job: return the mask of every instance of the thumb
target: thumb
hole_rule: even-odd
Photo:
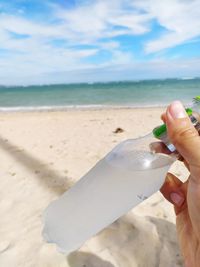
[[[183,106],[180,101],[175,101],[167,108],[166,115],[166,122],[168,133],[169,138],[174,145],[178,151],[184,158],[188,162],[192,176],[199,177],[200,171],[200,139],[199,135],[197,131],[192,124]],[[200,183],[200,177],[199,179],[198,183]]]

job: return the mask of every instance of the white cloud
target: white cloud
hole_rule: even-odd
[[[24,12],[13,15],[2,13],[0,15],[0,77],[30,77],[32,75],[43,77],[47,73],[68,73],[73,70],[80,73],[80,69],[84,70],[89,69],[98,71],[96,67],[114,69],[114,66],[130,66],[137,74],[137,69],[143,66],[144,72],[148,63],[143,62],[134,69],[133,63],[136,62],[134,54],[134,42],[132,45],[133,51],[124,49],[120,40],[115,38],[125,34],[134,36],[143,35],[151,32],[151,21],[156,20],[158,24],[162,26],[164,30],[162,34],[155,39],[150,39],[150,33],[144,47],[146,53],[154,53],[158,56],[159,52],[183,43],[192,41],[200,35],[200,0],[194,0],[115,0],[109,1],[105,0],[85,1],[71,9],[62,9],[57,5],[52,6],[52,21],[45,20],[45,13],[43,22],[39,22],[25,16]],[[175,61],[171,61],[168,68],[167,61],[163,61],[158,64],[154,61],[151,69],[159,72],[158,65],[162,70],[165,63],[168,73],[174,64],[176,70],[182,67]],[[106,51],[109,55],[108,59],[102,63],[100,56],[98,63],[90,63],[89,57],[97,56]],[[1,49],[6,50],[8,53],[1,53]],[[186,66],[195,62],[188,61]],[[59,41],[63,44],[58,46]],[[152,73],[149,68],[149,73]]]
[[[146,43],[145,49],[147,53],[152,53],[160,51],[164,49],[173,47],[189,41],[199,36],[200,34],[200,0],[161,0],[143,0],[136,2],[136,6],[140,7],[147,12],[151,17],[155,18],[160,25],[167,30],[166,32],[156,39],[150,41]]]
[[[46,72],[67,70],[76,68],[85,67],[85,64],[81,64],[81,60],[96,54],[99,50],[94,48],[88,49],[74,49],[67,46],[65,47],[58,47],[51,44],[51,42],[57,39],[62,38],[62,39],[66,38],[66,32],[64,26],[60,24],[56,25],[40,24],[24,18],[4,14],[0,16],[0,49],[7,51],[1,59],[0,64],[0,72],[9,75],[13,76],[33,74],[37,75]],[[28,36],[27,38],[23,38],[23,34]],[[20,38],[21,34],[22,38]]]
[[[40,25],[42,24],[32,22],[27,19],[22,18],[18,16],[4,14],[0,16],[0,28],[17,34],[27,34],[31,36],[35,36],[52,37],[56,37],[61,36],[62,33],[59,27],[55,27],[51,25]]]
[[[96,40],[100,38],[106,38],[127,34],[133,35],[142,34],[150,30],[148,26],[149,19],[149,15],[139,14],[136,9],[127,10],[126,1],[118,0],[109,1],[101,0],[96,1],[92,1],[84,5],[72,10],[63,10],[57,9],[57,17],[63,19],[67,25],[68,30],[77,35],[80,41],[91,42],[92,40]]]
[[[118,49],[120,46],[118,42],[114,41],[110,41],[108,42],[98,42],[98,46],[103,49],[108,50]]]
[[[196,59],[188,60],[154,60],[147,62],[137,62],[130,64],[116,64],[112,66],[96,67],[92,66],[88,66],[83,69],[77,69],[60,72],[59,69],[57,73],[54,69],[54,71],[45,73],[32,73],[32,75],[28,75],[24,76],[19,71],[19,74],[14,76],[9,81],[0,71],[0,78],[4,83],[9,85],[16,84],[16,78],[18,84],[35,84],[64,83],[83,82],[112,81],[140,79],[166,78],[179,77],[191,77],[198,76],[200,71],[200,58]]]
[[[95,67],[96,64],[86,63],[85,59],[96,54],[102,50],[107,51],[112,55],[106,63],[99,63],[98,66],[106,66],[110,64],[129,63],[132,59],[131,53],[121,51],[119,42],[113,41],[111,37],[120,35],[126,33],[140,33],[149,30],[145,26],[147,19],[142,17],[140,19],[136,13],[134,18],[130,12],[129,16],[120,1],[114,1],[114,3],[110,3],[106,1],[97,1],[92,4],[84,5],[72,10],[61,10],[54,6],[56,23],[48,22],[45,23],[37,22],[19,15],[0,14],[0,49],[4,49],[9,52],[1,59],[0,68],[1,73],[5,72],[9,75],[22,75],[46,73],[53,71],[65,71]],[[64,45],[60,47],[52,43],[57,40],[63,40]],[[92,45],[92,48],[80,48],[84,44]],[[73,45],[79,45],[79,48],[73,48]],[[102,38],[108,38],[108,40],[102,40]],[[131,22],[135,21],[134,26]]]

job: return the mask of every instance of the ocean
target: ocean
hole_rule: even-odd
[[[40,110],[79,109],[97,109],[113,107],[159,107],[168,105],[171,101],[179,99],[186,105],[191,105],[193,97],[200,95],[200,78],[196,78],[194,79],[176,79],[154,80],[149,80],[126,82],[91,83],[89,84],[70,84],[50,85],[28,86],[0,86],[0,111]]]

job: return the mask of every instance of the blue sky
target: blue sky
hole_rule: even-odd
[[[200,76],[200,0],[111,0],[48,0],[44,1],[38,0],[0,0],[0,84],[32,84],[55,83],[108,81],[119,80],[131,80],[176,77],[187,77]]]

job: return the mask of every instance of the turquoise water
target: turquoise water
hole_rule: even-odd
[[[82,84],[53,85],[18,87],[8,87],[0,86],[0,111],[15,110],[55,109],[76,108],[97,108],[114,106],[127,107],[147,107],[164,106],[168,104],[172,101],[178,99],[182,100],[186,104],[191,103],[193,97],[200,94],[200,78],[187,80],[174,79],[160,80],[149,80],[133,82],[116,82],[104,83]]]

